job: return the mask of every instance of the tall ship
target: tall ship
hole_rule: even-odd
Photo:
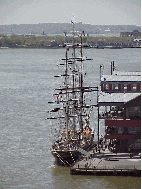
[[[80,39],[80,43],[76,43],[75,38],[75,25],[72,20],[73,30],[72,32],[73,36],[73,43],[66,44],[65,57],[60,61],[64,61],[60,64],[64,69],[64,74],[53,76],[57,78],[62,76],[63,82],[61,87],[55,89],[56,93],[54,95],[56,99],[53,101],[48,103],[54,103],[53,109],[49,113],[48,119],[51,121],[51,126],[56,126],[56,129],[54,133],[52,131],[52,144],[50,149],[52,154],[55,158],[55,164],[65,166],[70,166],[74,163],[80,158],[82,154],[87,155],[88,151],[92,149],[95,145],[94,138],[94,131],[90,125],[90,121],[91,113],[94,107],[98,105],[94,104],[91,104],[91,97],[89,94],[93,92],[97,93],[99,87],[92,87],[84,85],[84,78],[85,72],[83,69],[83,62],[92,59],[83,56],[82,50],[83,46],[82,39],[84,35],[84,31],[82,31],[78,34]]]

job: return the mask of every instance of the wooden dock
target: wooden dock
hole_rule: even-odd
[[[109,175],[118,176],[123,176],[121,175],[130,176],[141,176],[141,160],[140,156],[128,157],[130,156],[117,156],[119,155],[113,156],[113,154],[106,156],[102,155],[102,158],[98,153],[97,157],[89,158],[85,157],[81,160],[73,165],[70,170],[70,174],[75,175],[80,175],[78,174],[85,175],[106,175],[111,176]]]

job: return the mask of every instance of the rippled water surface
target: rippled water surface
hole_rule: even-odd
[[[14,188],[31,188],[64,189],[84,188],[109,189],[140,189],[140,178],[128,177],[106,177],[84,176],[72,176],[69,172],[69,168],[54,166],[54,160],[49,149],[51,144],[50,141],[51,128],[49,123],[46,119],[47,115],[47,111],[51,109],[49,101],[53,100],[53,89],[59,85],[60,85],[60,80],[55,80],[54,75],[62,74],[63,68],[56,66],[60,63],[59,59],[63,58],[65,54],[65,49],[60,49],[0,49],[0,111],[1,112],[0,121],[0,189]],[[105,66],[104,74],[110,74],[110,62],[114,60],[117,70],[132,71],[140,71],[141,67],[140,49],[86,49],[84,52],[86,56],[94,60],[90,62],[85,62],[84,69],[86,72],[86,84],[93,86],[99,86],[99,67],[101,63]],[[104,131],[103,124],[102,122],[101,133],[102,135]],[[94,112],[94,117],[96,116]]]

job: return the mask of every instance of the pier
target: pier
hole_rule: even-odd
[[[77,162],[72,166],[70,170],[70,174],[75,175],[100,175],[111,176],[109,175],[118,176],[141,176],[141,160],[140,155],[134,155],[126,153],[116,154],[112,153],[106,154],[102,154],[98,153],[96,154],[90,154],[91,156],[95,156],[93,157],[85,157],[81,160]]]

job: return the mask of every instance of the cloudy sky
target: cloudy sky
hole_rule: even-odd
[[[95,25],[120,25],[124,24],[129,25],[141,25],[141,0],[0,0],[0,25],[7,24],[28,24],[43,23],[58,22],[65,23],[69,23],[73,14],[75,15],[75,21],[78,22],[89,23]]]

